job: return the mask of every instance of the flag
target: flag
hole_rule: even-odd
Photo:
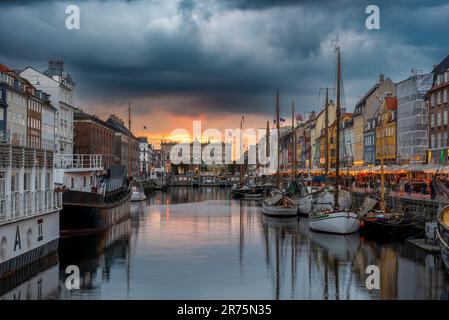
[[[285,122],[286,120],[283,118],[279,118],[280,123],[281,122]]]

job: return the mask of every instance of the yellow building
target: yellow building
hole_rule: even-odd
[[[329,127],[328,142],[327,149],[329,161],[329,168],[336,168],[336,152],[337,130],[336,121],[334,121]],[[320,164],[321,168],[326,169],[326,150],[325,133],[323,129],[320,139]],[[346,113],[341,115],[340,122],[344,123],[352,118],[352,113]],[[342,130],[340,130],[340,141],[344,141],[342,136],[343,134]],[[344,156],[341,151],[340,155],[341,163],[342,163]],[[341,146],[339,150],[344,150]]]
[[[394,97],[386,97],[383,104],[382,111],[378,116],[378,121],[376,129],[376,161],[380,161],[382,155],[383,157],[384,163],[389,164],[396,163],[397,155],[396,127],[397,123],[396,113],[397,111],[397,99]]]
[[[311,167],[312,169],[317,168],[321,168],[321,136],[325,127],[325,123],[326,115],[325,109],[322,109],[315,119],[315,126],[311,128],[311,133],[310,137],[311,145],[311,159],[312,163]],[[336,105],[331,100],[328,109],[328,122],[329,126],[335,121],[336,109]]]

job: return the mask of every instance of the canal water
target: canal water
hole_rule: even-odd
[[[449,289],[449,277],[438,255],[427,254],[409,244],[395,240],[375,241],[365,239],[358,234],[344,237],[310,232],[306,218],[283,219],[267,218],[262,215],[260,204],[254,201],[232,200],[228,189],[215,187],[193,188],[171,188],[166,192],[156,192],[149,196],[147,202],[132,204],[131,218],[100,234],[81,238],[61,239],[58,259],[34,268],[29,279],[5,293],[0,292],[0,297],[10,299],[240,299],[448,299]],[[80,290],[68,290],[65,285],[67,275],[65,271],[67,265],[77,265],[81,271]],[[367,290],[365,283],[367,277],[366,268],[370,265],[377,265],[380,271],[380,290]]]

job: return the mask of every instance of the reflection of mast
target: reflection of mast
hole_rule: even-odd
[[[294,291],[296,284],[296,277],[297,261],[296,263],[297,255],[296,247],[297,241],[297,234],[296,232],[292,234],[291,241],[291,297],[293,300],[294,296]]]
[[[279,300],[280,296],[280,262],[279,243],[279,236],[277,232],[276,235],[276,271],[275,280],[275,294],[276,300]]]
[[[244,249],[244,232],[243,213],[243,203],[244,202],[240,201],[240,217],[239,236],[239,257],[240,267],[242,268],[243,255]]]
[[[339,280],[338,265],[338,261],[334,256],[333,263],[334,274],[335,282],[335,294],[336,300],[339,300]]]

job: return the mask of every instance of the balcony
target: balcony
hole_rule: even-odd
[[[102,155],[98,154],[56,154],[54,157],[54,165],[56,169],[61,169],[74,171],[97,170],[103,170]]]

